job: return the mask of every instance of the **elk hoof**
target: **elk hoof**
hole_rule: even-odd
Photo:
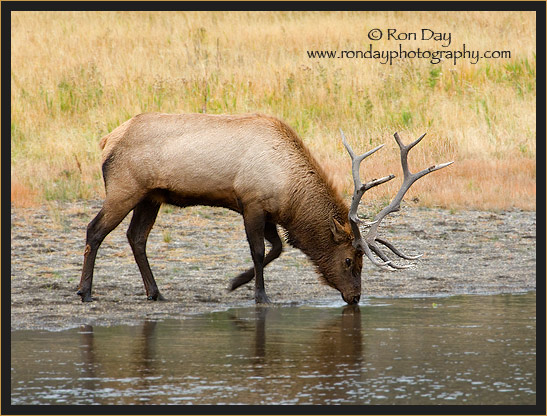
[[[255,292],[255,303],[260,304],[270,304],[272,303],[264,291],[260,291],[262,292]]]
[[[93,298],[91,296],[90,292],[87,292],[85,293],[80,290],[78,290],[77,293],[81,298],[82,302],[92,302],[93,300]]]
[[[240,283],[239,285],[237,279],[233,279],[230,283],[229,288],[228,286],[228,291],[233,291],[238,288],[238,287],[242,285]]]
[[[254,276],[254,271],[255,270],[251,269],[244,272],[242,273],[236,277],[231,280],[230,285],[228,289],[230,291],[232,291],[245,284],[251,281]]]
[[[147,300],[156,301],[166,301],[166,299],[158,292],[157,294],[148,296],[147,299]]]

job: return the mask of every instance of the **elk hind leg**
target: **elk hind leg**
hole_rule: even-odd
[[[134,209],[132,219],[129,227],[127,231],[127,237],[133,252],[135,259],[140,271],[144,284],[148,300],[166,300],[159,291],[148,261],[146,253],[146,245],[149,234],[154,224],[161,204],[148,199],[143,199]]]
[[[95,261],[98,249],[104,239],[111,231],[117,227],[120,223],[134,207],[139,199],[128,199],[122,201],[115,199],[109,199],[108,195],[102,208],[95,218],[89,224],[87,228],[86,239],[86,244],[84,254],[84,259],[81,278],[77,294],[82,297],[82,302],[92,302],[91,291]]]

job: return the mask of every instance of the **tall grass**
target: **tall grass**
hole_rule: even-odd
[[[411,189],[408,198],[419,198],[422,204],[455,207],[502,209],[516,207],[535,210],[536,99],[535,16],[532,12],[105,12],[13,12],[12,17],[11,92],[12,119],[11,123],[12,203],[18,205],[63,199],[103,197],[98,139],[132,116],[149,111],[228,113],[262,112],[280,117],[294,128],[331,173],[336,186],[348,193],[351,189],[349,159],[341,144],[338,130],[341,126],[357,151],[364,151],[384,142],[386,147],[363,163],[362,175],[368,179],[395,173],[399,178],[370,192],[369,199],[384,199],[396,192],[402,176],[393,132],[398,131],[407,143],[427,130],[428,136],[410,155],[411,169],[417,170],[437,162],[456,160],[453,166],[428,176]],[[408,59],[385,65],[371,59],[309,59],[306,50],[366,50],[371,42],[375,49],[397,49],[400,42],[405,49],[445,49],[431,41],[368,40],[367,33],[373,28],[418,32],[424,27],[453,34],[450,49],[497,50],[511,50],[511,59],[480,60],[476,65],[462,58],[455,66],[449,59],[435,66],[426,60]]]

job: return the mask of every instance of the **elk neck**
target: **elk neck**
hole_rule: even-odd
[[[286,235],[288,243],[304,252],[318,267],[327,260],[334,247],[334,243],[330,226],[332,218],[336,219],[340,224],[347,225],[349,208],[326,179],[321,172],[310,171],[305,175],[300,177],[299,181],[291,189],[289,208],[290,213],[284,219],[281,224],[287,231]]]

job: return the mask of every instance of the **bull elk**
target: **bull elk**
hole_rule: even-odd
[[[92,301],[91,291],[94,265],[98,248],[105,237],[133,210],[133,216],[126,234],[144,282],[147,298],[151,300],[163,300],[149,265],[146,253],[146,243],[162,202],[178,206],[206,205],[228,208],[242,215],[254,267],[232,279],[229,289],[233,290],[255,279],[255,302],[268,303],[263,276],[263,268],[282,253],[282,243],[276,225],[285,229],[288,243],[301,250],[310,258],[324,282],[340,292],[345,302],[355,304],[360,301],[362,259],[364,254],[377,266],[388,268],[406,267],[393,262],[378,246],[378,242],[403,259],[415,259],[398,250],[389,242],[377,236],[378,225],[387,214],[398,210],[404,194],[415,181],[424,175],[446,166],[453,162],[433,166],[413,175],[408,169],[407,154],[424,136],[406,147],[395,133],[395,138],[400,148],[404,177],[402,188],[390,204],[383,209],[369,225],[370,229],[365,236],[361,236],[357,209],[361,198],[368,189],[392,179],[393,175],[362,184],[359,178],[359,166],[362,160],[382,147],[378,147],[362,155],[355,154],[342,133],[342,140],[352,159],[352,171],[355,190],[350,208],[334,189],[321,167],[294,131],[282,121],[265,115],[141,114],[127,121],[101,139],[103,179],[105,183],[106,197],[101,210],[88,225],[81,280],[77,292],[83,301]],[[265,239],[271,243],[271,250],[265,255]],[[373,251],[381,261],[374,259]]]

